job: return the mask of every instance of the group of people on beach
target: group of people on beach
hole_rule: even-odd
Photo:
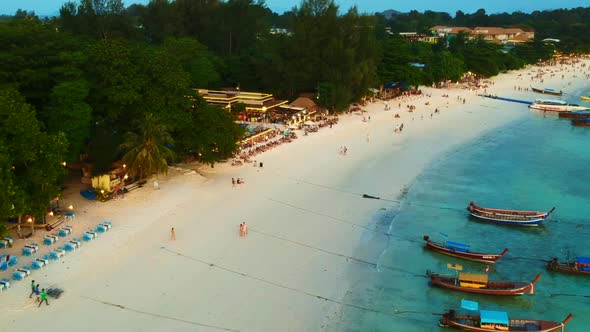
[[[235,188],[237,184],[239,187],[242,184],[244,184],[244,180],[242,178],[238,178],[236,179],[232,177],[231,182],[232,180],[232,187]]]
[[[39,290],[40,286],[40,284],[35,284],[35,280],[32,280],[31,285],[31,292],[29,296],[30,299],[34,294],[36,297],[36,301],[39,302],[38,306],[39,308],[44,301],[48,306],[47,294],[45,290],[46,289],[43,289]]]

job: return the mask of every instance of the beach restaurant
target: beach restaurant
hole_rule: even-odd
[[[264,120],[268,117],[268,114],[272,112],[282,105],[286,104],[289,101],[276,99],[272,94],[265,93],[247,92],[241,91],[237,88],[227,88],[229,89],[219,90],[197,89],[197,93],[204,98],[206,102],[212,105],[216,105],[229,110],[231,109],[232,105],[239,104],[245,104],[245,110],[244,114],[239,114],[238,119],[245,121],[256,122]]]

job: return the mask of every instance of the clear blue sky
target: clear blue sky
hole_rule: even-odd
[[[373,12],[391,9],[405,12],[414,9],[421,11],[428,10],[449,12],[453,15],[458,9],[470,14],[479,8],[483,8],[489,13],[520,11],[529,12],[536,10],[563,8],[584,7],[590,6],[590,2],[586,0],[472,0],[417,0],[413,1],[403,0],[336,0],[340,7],[345,10],[356,4],[361,12]],[[0,0],[0,14],[12,14],[18,9],[34,10],[38,15],[48,15],[57,13],[60,6],[68,0]],[[281,13],[299,4],[300,0],[266,0],[267,6],[274,11]],[[141,3],[146,4],[150,0],[124,0],[127,6],[133,3]]]

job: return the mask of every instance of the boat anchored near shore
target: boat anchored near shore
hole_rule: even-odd
[[[555,206],[548,212],[513,210],[486,208],[478,206],[472,201],[471,201],[467,208],[471,216],[472,216],[483,221],[492,222],[509,225],[532,226],[538,226],[555,210]]]
[[[432,241],[428,235],[424,235],[423,239],[426,241],[426,248],[443,254],[468,260],[484,263],[493,264],[508,252],[508,248],[506,248],[499,254],[482,253],[470,251],[469,244],[445,240],[444,243],[439,243]]]
[[[534,103],[529,106],[530,109],[540,110],[544,111],[565,112],[581,111],[585,111],[590,110],[590,107],[586,107],[576,104],[572,104],[565,101],[554,99],[537,99]]]
[[[531,282],[499,281],[490,281],[487,274],[467,273],[459,272],[457,277],[447,276],[427,271],[427,275],[430,279],[430,284],[436,286],[453,290],[480,294],[506,296],[521,295],[527,293],[534,294],[534,286],[541,279],[541,274],[538,274],[535,279]]]

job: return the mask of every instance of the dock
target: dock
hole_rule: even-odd
[[[521,100],[509,98],[501,97],[494,95],[486,95],[480,94],[477,96],[481,96],[481,97],[493,99],[505,101],[519,103],[529,105],[533,104],[535,102],[529,101]]]

